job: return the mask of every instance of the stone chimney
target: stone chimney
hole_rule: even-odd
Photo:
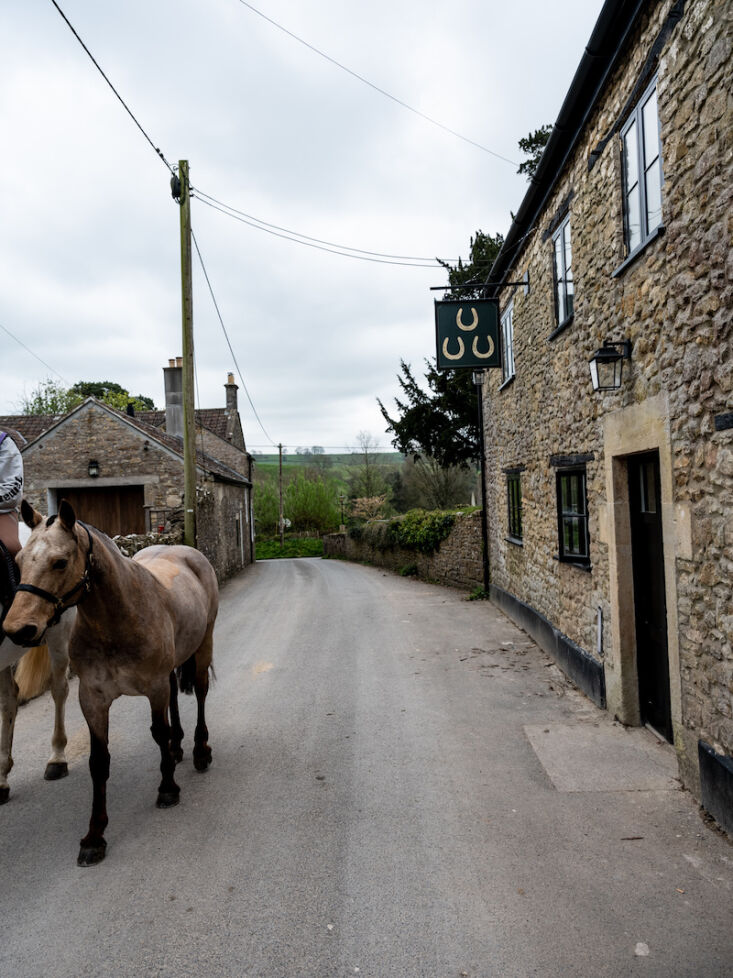
[[[225,384],[226,400],[226,409],[227,413],[236,413],[238,409],[237,394],[238,386],[235,382],[233,373],[229,372],[227,376],[227,383]]]
[[[164,368],[165,408],[166,420],[165,425],[167,434],[183,438],[183,401],[182,378],[182,356],[169,360],[169,366]]]

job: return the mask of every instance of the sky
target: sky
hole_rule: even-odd
[[[251,0],[129,0],[115,4],[90,0],[56,1],[137,121],[132,119],[50,0],[5,0],[0,7],[0,137],[3,147],[0,186],[0,414],[20,413],[23,401],[47,379],[67,387],[80,380],[110,380],[163,406],[163,367],[182,350],[179,208],[171,196],[169,165],[190,161],[192,227],[212,291],[194,250],[193,291],[197,407],[224,407],[227,372],[234,371],[245,438],[251,451],[318,445],[339,451],[355,448],[363,431],[379,446],[391,447],[376,398],[393,410],[401,359],[423,377],[424,360],[435,355],[433,300],[448,279],[434,258],[465,259],[475,230],[505,235],[527,189],[517,140],[556,118],[602,5],[601,0],[452,0],[451,4],[420,0]],[[211,198],[271,226],[265,231],[210,206]],[[279,228],[330,244],[295,243]],[[361,250],[362,258],[333,253],[335,246]]]

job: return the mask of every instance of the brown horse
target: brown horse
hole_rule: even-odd
[[[152,717],[151,733],[161,752],[161,776],[156,805],[167,808],[178,803],[180,790],[174,779],[175,764],[182,759],[182,731],[178,714],[176,668],[184,691],[195,689],[198,709],[193,754],[195,768],[203,772],[212,761],[204,712],[213,652],[213,630],[218,608],[218,586],[212,566],[198,550],[182,546],[155,546],[144,549],[130,559],[123,556],[107,536],[77,520],[72,506],[64,499],[57,515],[45,519],[24,501],[20,514],[33,531],[20,555],[21,582],[3,628],[17,645],[39,645],[48,627],[57,620],[66,607],[77,605],[77,616],[69,644],[70,660],[79,678],[80,704],[89,728],[91,746],[89,764],[93,785],[93,802],[88,834],[81,840],[78,864],[86,867],[102,860],[105,854],[106,792],[110,759],[108,747],[109,708],[119,695],[145,695],[150,701]]]

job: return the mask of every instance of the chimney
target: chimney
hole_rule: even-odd
[[[183,438],[183,403],[182,380],[182,356],[169,360],[169,366],[164,368],[165,408],[166,419],[165,424],[167,434]]]
[[[237,411],[237,395],[238,385],[235,384],[233,372],[229,372],[227,376],[227,383],[225,384],[226,400],[226,410],[228,414],[235,414]]]

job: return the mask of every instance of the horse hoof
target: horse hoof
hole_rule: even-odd
[[[156,805],[159,808],[169,808],[178,804],[180,799],[180,795],[178,791],[168,791],[166,792],[160,791],[157,798]]]
[[[212,757],[210,748],[206,753],[198,754],[194,753],[193,761],[195,769],[199,772],[203,772],[207,770],[211,763]]]
[[[5,786],[6,787],[0,787],[0,805],[7,803],[9,799],[9,787]]]
[[[91,866],[99,863],[105,858],[106,844],[103,840],[102,843],[97,845],[81,845],[77,861],[77,865],[81,867]]]
[[[44,774],[44,779],[52,781],[61,779],[68,775],[68,766],[67,762],[49,762],[46,767]]]

